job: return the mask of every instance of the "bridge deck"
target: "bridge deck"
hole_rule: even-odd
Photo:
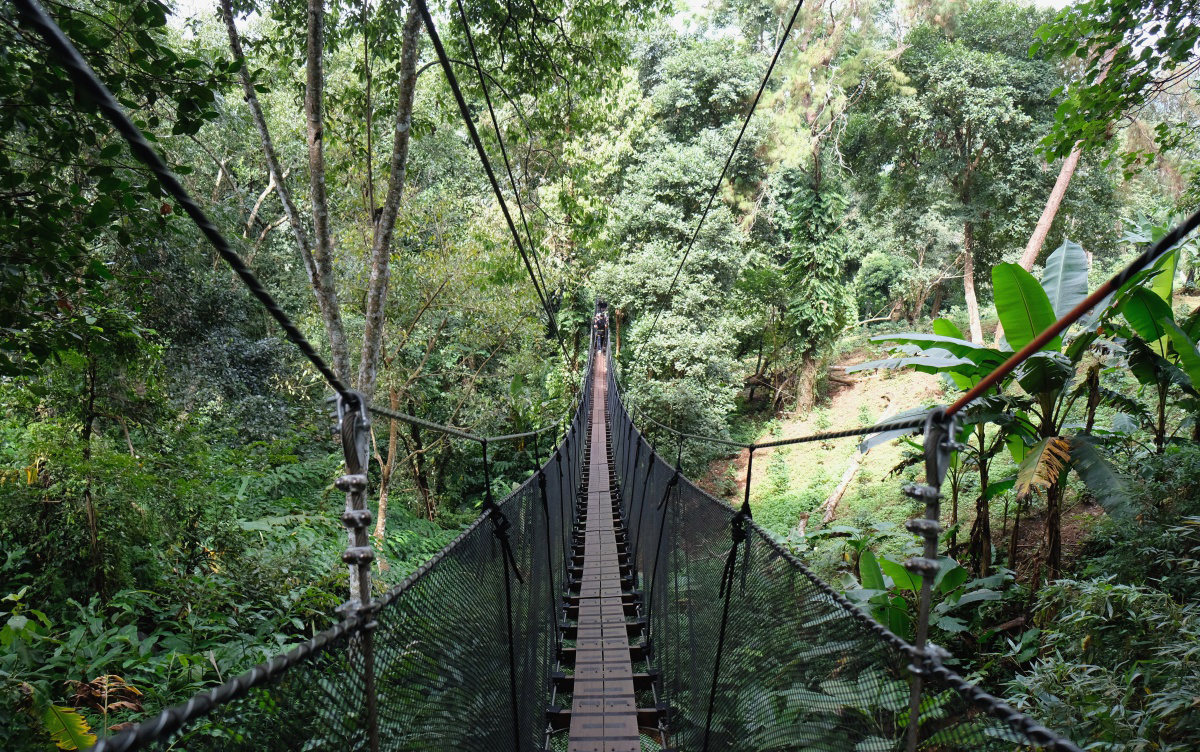
[[[586,491],[586,512],[573,699],[569,735],[569,752],[640,752],[640,740],[625,610],[622,600],[622,587],[607,447],[605,400],[607,384],[605,360],[598,358],[595,367],[590,433],[591,446],[588,485]]]

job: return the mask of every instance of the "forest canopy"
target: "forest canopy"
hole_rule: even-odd
[[[625,399],[665,454],[679,432],[740,442],[855,426],[955,398],[1199,205],[1200,149],[1197,141],[1200,7],[1178,0],[1082,0],[1056,8],[1021,0],[810,0],[802,5],[747,0],[675,5],[657,0],[458,0],[429,5],[459,91],[452,87],[415,1],[52,0],[43,4],[186,188],[341,380],[375,405],[482,436],[522,433],[569,421],[588,354],[596,300],[604,300]],[[10,2],[0,16],[0,747],[17,750],[77,749],[46,712],[85,734],[108,735],[307,639],[333,623],[349,589],[337,478],[343,469],[322,375],[298,352]],[[1195,239],[1187,239],[968,411],[947,483],[940,552],[963,576],[939,605],[933,633],[982,682],[1041,719],[1103,749],[1188,749],[1197,746],[1200,562],[1200,310]],[[921,476],[919,444],[891,437],[876,448],[845,441],[759,457],[751,478],[744,455],[701,439],[680,453],[683,471],[719,497],[752,500],[759,524],[888,627],[911,639],[917,594],[890,573],[916,545],[899,523],[917,513],[897,489]],[[547,457],[551,439],[495,444],[486,467],[478,447],[410,422],[376,419],[369,453],[375,588],[399,583],[475,520],[488,493],[503,499]],[[496,180],[493,188],[462,114],[469,115]],[[97,700],[101,676],[120,702]]]

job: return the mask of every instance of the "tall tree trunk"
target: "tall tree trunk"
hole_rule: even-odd
[[[811,410],[816,401],[816,385],[818,373],[818,361],[816,357],[810,354],[805,354],[796,375],[797,380],[796,391],[795,410],[801,413]]]
[[[419,426],[413,426],[411,431],[414,447],[411,457],[410,463],[415,484],[422,503],[423,513],[426,518],[432,521],[435,516],[435,509],[431,487],[424,457],[425,449],[421,432]],[[439,490],[441,476],[439,471]]]
[[[88,354],[86,376],[87,388],[87,400],[85,406],[81,436],[83,444],[83,457],[86,475],[83,493],[84,508],[88,528],[90,553],[92,565],[93,589],[104,598],[106,584],[101,547],[98,534],[98,515],[95,508],[92,490],[91,457],[91,440],[94,432],[96,388],[96,361],[94,355]]]
[[[979,495],[976,501],[976,516],[970,532],[969,557],[973,569],[979,577],[986,577],[990,572],[991,562],[992,536],[990,526],[990,503],[986,494],[989,481],[989,463],[984,460],[984,443],[986,439],[985,426],[981,423],[976,427],[976,432],[980,455],[977,463],[980,483],[979,488]]]
[[[258,132],[270,177],[280,198],[287,219],[297,243],[310,285],[316,297],[327,335],[330,340],[335,372],[344,377],[350,372],[344,332],[336,297],[328,295],[326,284],[332,282],[332,272],[324,279],[315,258],[305,222],[295,204],[286,183],[286,174],[281,168],[269,129],[252,82],[234,20],[231,0],[221,0],[221,10],[229,40],[231,52],[235,60],[241,63],[240,75],[245,98]]]
[[[1062,554],[1061,547],[1061,506],[1063,490],[1061,483],[1055,483],[1047,489],[1046,545],[1047,549],[1047,582],[1057,578],[1061,565]]]
[[[1052,225],[1075,172],[1082,154],[1081,146],[1077,143],[1062,164],[1057,178],[1041,215],[1018,263],[1025,271],[1030,271],[1040,254]],[[1109,72],[1116,48],[1105,51],[1103,62],[1105,66],[1096,81],[1097,85],[1103,82]],[[998,325],[994,339],[998,343],[1003,335],[1003,325]]]
[[[416,73],[421,16],[414,2],[410,6],[405,20],[399,77],[399,91],[388,190],[374,234],[371,256],[371,270],[368,285],[363,345],[358,378],[358,388],[370,402],[374,393],[384,329],[384,312],[390,276],[390,259],[392,242],[399,209],[403,196],[410,141],[412,113],[417,78]]]
[[[1018,542],[1022,508],[1024,503],[1018,496],[1014,512],[1013,524],[1011,532],[1007,566],[1011,569],[1016,570]]]
[[[397,458],[399,438],[399,422],[393,419],[389,421],[389,431],[387,455],[387,461],[380,463],[381,473],[379,498],[377,510],[376,527],[373,534],[378,548],[382,546],[386,533],[386,525],[388,506],[390,481],[394,471]],[[399,411],[399,390],[393,387],[389,392],[389,403],[392,411]]]
[[[338,302],[333,267],[333,245],[326,187],[325,162],[323,148],[323,82],[324,0],[308,0],[308,13],[306,87],[304,105],[310,177],[310,196],[312,204],[315,243],[313,250],[316,274],[314,287],[330,339],[334,368],[340,377],[348,380],[350,371],[348,348]]]
[[[934,286],[933,299],[930,306],[930,315],[931,319],[937,317],[940,310],[944,293],[944,288],[942,282],[938,281]]]
[[[1081,157],[1081,147],[1076,145],[1062,164],[1058,177],[1040,217],[1019,261],[1020,265],[1027,271],[1031,270],[1041,251]]]
[[[964,222],[964,293],[969,316],[971,337],[973,342],[979,344],[983,343],[983,336],[978,303],[975,290],[973,253],[974,249],[974,230],[972,221],[968,220]]]

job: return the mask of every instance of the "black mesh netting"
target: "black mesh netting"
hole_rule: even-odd
[[[575,417],[549,462],[497,506],[502,518],[484,514],[442,552],[378,601],[374,629],[364,629],[365,618],[352,617],[291,653],[93,748],[108,752],[150,747],[178,750],[332,751],[371,750],[370,715],[366,689],[368,666],[373,666],[379,749],[396,751],[455,750],[530,750],[542,748],[557,652],[557,618],[582,460],[582,439],[591,399],[585,390]],[[515,570],[507,562],[500,527],[510,546]]]
[[[909,717],[911,648],[829,589],[753,522],[746,524],[729,573],[728,607],[722,583],[734,544],[735,510],[696,487],[656,454],[629,420],[610,370],[609,411],[614,452],[634,562],[644,594],[654,666],[662,675],[661,697],[670,707],[670,745],[680,750],[823,750],[842,752],[895,752],[905,749]],[[947,670],[941,669],[926,681],[918,723],[920,750],[1004,750],[1074,746],[1026,720],[1023,733],[1002,720],[1016,715],[1011,709],[978,691]],[[717,665],[725,609],[724,643]]]
[[[553,673],[557,665],[557,631],[591,396],[587,389],[565,438],[545,466],[498,506],[503,518],[485,514],[431,561],[379,600],[375,613],[352,617],[294,651],[96,747],[109,752],[153,746],[175,750],[543,750]],[[642,592],[651,667],[659,674],[658,700],[668,708],[668,744],[676,750],[825,750],[831,752],[900,752],[906,748],[913,649],[840,597],[752,522],[739,526],[735,510],[698,489],[657,456],[628,419],[610,369],[608,392],[611,442],[633,562]],[[940,667],[926,681],[918,726],[920,750],[1006,750],[1036,748],[1076,749]],[[373,670],[377,735],[372,744],[368,680]],[[734,552],[735,528],[745,532]]]

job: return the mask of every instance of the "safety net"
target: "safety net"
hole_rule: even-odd
[[[93,747],[98,752],[112,752],[145,748],[228,751],[477,750],[481,752],[540,749],[544,744],[547,708],[551,700],[550,673],[557,662],[559,608],[582,465],[582,439],[592,395],[584,389],[572,422],[547,463],[509,496],[484,513],[432,560],[369,606],[287,654]]]
[[[681,750],[827,750],[831,752],[895,752],[907,749],[914,662],[925,676],[918,713],[917,750],[1077,749],[1074,745],[983,692],[937,662],[925,666],[911,646],[835,592],[749,518],[700,489],[659,456],[633,423],[620,397],[614,369],[609,369],[608,409],[614,453],[632,555],[643,593],[653,667],[661,676],[661,698],[670,708],[671,747]]]

